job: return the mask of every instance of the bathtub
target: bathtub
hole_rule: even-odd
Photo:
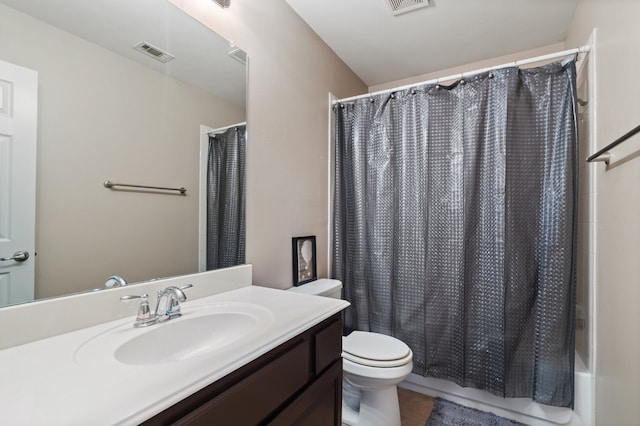
[[[552,407],[536,403],[526,398],[503,398],[475,389],[461,387],[449,381],[419,376],[413,373],[403,382],[399,386],[422,394],[434,396],[453,401],[459,404],[485,411],[490,411],[500,416],[512,419],[533,426],[552,426],[557,425],[580,426],[593,426],[592,375],[576,353],[575,368],[575,409]]]

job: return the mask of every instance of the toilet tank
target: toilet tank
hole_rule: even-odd
[[[342,282],[338,280],[322,278],[317,280],[288,289],[288,291],[296,292],[327,297],[338,299],[341,299]]]

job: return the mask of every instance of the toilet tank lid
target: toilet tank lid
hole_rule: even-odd
[[[338,289],[342,289],[342,285],[341,281],[334,279],[330,279],[323,278],[295,287],[290,288],[289,291],[298,292],[307,294],[318,295],[322,296]]]

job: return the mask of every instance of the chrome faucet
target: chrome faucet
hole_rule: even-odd
[[[127,281],[123,278],[119,276],[112,276],[108,278],[107,279],[105,283],[105,287],[109,288],[126,286],[127,285]]]
[[[140,299],[141,300],[135,322],[134,323],[134,327],[144,327],[152,325],[156,323],[155,315],[150,309],[148,298],[148,294],[143,294],[139,296],[132,295],[122,296],[120,298],[121,301],[128,301],[136,299]]]
[[[192,284],[188,284],[181,287],[170,286],[158,292],[157,304],[155,313],[156,313],[156,322],[163,322],[181,315],[180,303],[186,301],[187,297],[183,291],[184,290],[193,286]]]
[[[128,301],[136,299],[141,299],[141,301],[136,319],[134,323],[134,327],[144,327],[159,323],[164,322],[170,319],[181,315],[180,302],[184,302],[187,298],[183,290],[193,287],[192,283],[181,287],[170,286],[162,290],[158,291],[158,298],[155,313],[150,311],[148,299],[148,295],[144,294],[140,296],[131,296],[129,295],[120,297],[120,301]]]

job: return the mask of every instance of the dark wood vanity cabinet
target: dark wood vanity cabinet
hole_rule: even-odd
[[[341,344],[342,327],[341,314],[336,314],[321,323],[293,338],[255,360],[208,386],[143,423],[145,425],[232,425],[236,426],[251,425],[341,425],[342,373]]]

